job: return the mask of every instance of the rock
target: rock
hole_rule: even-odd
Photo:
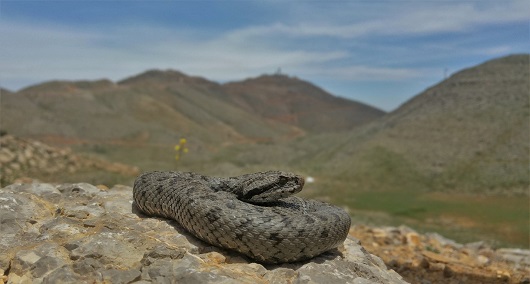
[[[388,227],[380,228],[372,228],[364,226],[354,226],[349,233],[361,240],[369,252],[380,256],[386,265],[396,270],[404,279],[414,283],[499,283],[524,283],[529,280],[530,270],[530,250],[522,249],[493,249],[484,242],[469,243],[465,245],[459,244],[436,233],[420,234],[407,227],[401,226],[397,228]]]
[[[471,250],[478,251],[486,247],[486,244],[482,241],[476,241],[478,242],[474,242],[465,244],[465,247],[468,248],[473,249]]]
[[[453,276],[454,276],[454,272],[451,268],[451,266],[445,266],[443,270],[443,276],[447,278],[449,278]]]
[[[504,260],[508,262],[510,262],[517,265],[530,265],[530,250],[517,249],[501,248],[496,251],[497,255]]]
[[[55,194],[60,195],[61,193],[57,188],[57,187],[50,184],[42,183],[28,183],[30,184],[14,185],[17,187],[17,191],[31,193],[37,195],[46,195],[50,194],[51,195]]]
[[[10,149],[5,147],[1,147],[0,150],[0,163],[4,164],[8,163],[12,161],[16,158],[16,156]]]
[[[57,188],[60,192],[69,196],[79,194],[86,196],[92,196],[99,193],[101,190],[98,188],[92,185],[85,183],[79,183],[75,184],[66,184],[62,185]]]
[[[131,283],[135,281],[137,281],[141,279],[141,273],[139,270],[135,269],[128,270],[124,271],[125,270],[109,269],[111,270],[106,270],[101,273],[102,275],[103,280],[109,283]]]
[[[455,241],[444,237],[437,233],[429,233],[425,235],[430,239],[437,242],[442,246],[446,246],[450,247],[461,248],[464,246],[461,244],[456,243]]]
[[[481,265],[485,265],[489,263],[490,261],[488,257],[482,255],[478,255],[480,256],[477,256],[477,262]]]
[[[66,265],[54,270],[47,275],[42,279],[42,282],[47,283],[94,283],[96,279],[101,281],[101,277],[97,277],[86,275],[82,275],[74,272],[70,266],[66,266]],[[33,278],[31,282],[36,282],[40,280]]]
[[[415,232],[410,232],[405,235],[405,238],[406,242],[409,246],[413,246],[417,247],[421,245],[420,235]]]
[[[55,270],[65,266],[68,262],[68,254],[66,250],[60,246],[54,243],[44,243],[30,250],[21,250],[17,252],[11,262],[10,268],[10,272],[20,276],[25,276],[31,279],[43,279]]]
[[[393,271],[389,272],[386,267],[378,257],[371,255],[367,253],[367,257],[362,260],[355,256],[356,261],[345,261],[336,259],[311,262],[304,265],[297,270],[299,274],[295,282],[300,283],[346,283],[353,282],[362,283],[363,279],[367,283],[394,283],[402,278],[398,274]],[[380,261],[373,261],[374,258]],[[317,259],[322,258],[317,256]]]
[[[267,282],[272,283],[282,283],[280,282],[292,283],[297,276],[298,275],[295,270],[287,268],[279,267],[277,268],[266,271],[268,272],[263,277]]]
[[[90,156],[86,156],[74,154],[70,149],[66,149],[56,148],[34,140],[28,139],[23,139],[9,135],[4,135],[0,137],[0,184],[5,185],[9,184],[22,177],[29,176],[49,179],[53,179],[54,174],[67,172],[72,173],[83,171],[98,169],[126,176],[136,176],[139,172],[138,168],[117,163],[113,163]]]
[[[406,283],[399,274],[387,268],[380,258],[367,252],[355,238],[349,236],[341,248],[323,254],[306,262],[277,265],[266,265],[255,263],[241,255],[211,246],[190,235],[174,221],[144,216],[137,211],[132,201],[132,188],[127,186],[115,186],[111,188],[99,188],[86,183],[54,185],[43,183],[12,184],[0,190],[0,211],[2,230],[0,242],[0,272],[5,273],[1,281],[12,283],[95,283],[293,283]]]

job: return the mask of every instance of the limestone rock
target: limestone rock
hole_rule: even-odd
[[[138,168],[129,166],[122,164],[110,162],[90,156],[84,156],[73,153],[70,149],[58,148],[47,145],[41,142],[29,139],[24,139],[9,135],[0,136],[0,184],[5,185],[13,182],[19,178],[28,177],[26,176],[53,178],[54,175],[65,172],[74,173],[79,171],[99,169],[128,176],[136,176],[139,172]]]
[[[429,233],[422,235],[405,226],[395,227],[374,228],[362,226],[353,226],[349,233],[362,241],[368,251],[381,257],[388,266],[394,269],[407,280],[414,283],[530,283],[530,250],[522,249],[493,249],[483,242],[476,242],[463,245],[435,233]]]
[[[17,283],[184,283],[405,283],[399,274],[387,268],[380,258],[367,252],[355,238],[349,237],[341,248],[323,254],[309,261],[279,265],[262,265],[236,253],[214,247],[199,240],[184,231],[176,222],[160,218],[147,217],[138,212],[132,201],[132,188],[127,186],[115,186],[109,189],[84,183],[55,185],[42,183],[14,184],[0,189],[0,221],[2,236],[0,240],[0,271],[3,275],[0,282]]]
[[[503,248],[498,250],[497,251],[498,256],[502,259],[508,262],[523,266],[530,266],[530,250],[516,249]]]

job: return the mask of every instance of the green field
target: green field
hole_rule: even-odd
[[[340,178],[330,176],[326,171],[319,171],[313,164],[304,167],[269,164],[283,154],[267,153],[271,151],[282,153],[282,147],[251,145],[224,148],[219,151],[191,149],[180,161],[175,161],[173,145],[163,145],[147,147],[106,145],[98,147],[88,146],[77,147],[77,151],[94,154],[108,159],[140,167],[142,171],[155,170],[171,170],[194,171],[215,175],[236,175],[240,173],[279,168],[290,170],[315,177],[315,183],[308,183],[300,195],[329,201],[348,208],[355,223],[396,226],[403,224],[421,232],[435,232],[462,243],[484,241],[498,247],[529,247],[529,226],[530,208],[528,198],[524,196],[494,195],[482,195],[470,193],[446,192],[429,188],[432,181],[419,174],[413,166],[399,157],[384,151],[368,153],[366,161],[358,160],[361,165],[373,171],[360,171],[353,175]],[[102,183],[110,186],[115,183],[132,184],[133,177],[122,177],[99,172],[94,174],[86,173],[70,177],[93,183]],[[262,155],[256,155],[256,149],[262,149]]]
[[[402,224],[409,226],[421,232],[435,232],[462,243],[481,241],[485,241],[497,247],[517,247],[528,248],[530,232],[529,225],[530,210],[528,197],[518,196],[483,196],[468,194],[431,192],[379,190],[381,191],[355,190],[348,189],[348,185],[339,182],[322,180],[320,183],[318,179],[314,184],[307,185],[307,196],[331,201],[336,204],[342,204],[349,209],[355,223],[395,226]]]

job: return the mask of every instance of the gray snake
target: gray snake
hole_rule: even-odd
[[[262,172],[226,178],[205,176],[194,173],[176,172],[155,172],[142,173],[135,181],[133,191],[134,200],[137,207],[148,216],[157,216],[176,220],[179,224],[196,237],[213,245],[236,251],[263,263],[282,263],[306,260],[339,246],[346,239],[350,226],[351,220],[348,214],[340,208],[323,202],[304,199],[290,195],[299,192],[304,184],[304,179],[300,176],[291,173],[276,171]]]

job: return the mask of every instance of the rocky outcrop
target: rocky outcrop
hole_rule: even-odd
[[[74,184],[60,184],[34,183],[29,184],[12,184],[0,190],[0,221],[2,236],[0,240],[0,282],[17,283],[146,283],[150,282],[163,283],[405,283],[399,274],[387,268],[381,259],[367,252],[356,239],[350,236],[341,248],[324,254],[306,262],[280,265],[264,265],[252,262],[243,256],[208,245],[185,232],[175,221],[147,217],[138,212],[132,201],[132,187],[118,185],[109,189],[84,183]]]
[[[85,170],[89,170],[93,171],[97,169],[103,170],[114,173],[130,176],[136,176],[139,172],[138,168],[118,163],[109,162],[98,158],[81,156],[73,153],[69,148],[56,148],[35,140],[19,138],[11,135],[0,136],[0,184],[6,185],[22,177],[32,177],[41,178],[55,175],[59,173],[65,173],[69,174]]]
[[[530,250],[524,249],[495,249],[483,242],[477,242],[466,244],[460,244],[436,233],[420,234],[406,226],[396,227],[374,228],[363,226],[353,226],[350,233],[361,241],[368,251],[381,257],[388,266],[394,269],[408,281],[414,283],[530,283]]]

